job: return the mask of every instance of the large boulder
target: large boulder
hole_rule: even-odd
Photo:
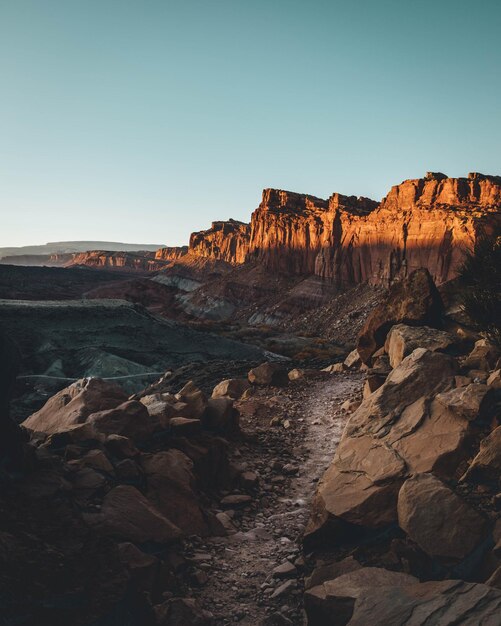
[[[304,602],[309,626],[344,626],[349,623],[354,611],[357,599],[362,593],[370,589],[405,586],[419,582],[413,576],[376,567],[363,567],[355,570],[323,583],[306,591],[304,595]]]
[[[287,369],[282,364],[270,362],[266,362],[250,370],[248,374],[248,379],[251,384],[266,386],[285,386],[289,382]]]
[[[151,435],[154,429],[154,424],[150,418],[147,408],[139,401],[131,400],[121,404],[114,408],[96,412],[88,416],[88,422],[94,427],[96,431],[106,435],[117,434],[135,440],[139,440],[144,439]]]
[[[96,412],[114,408],[126,401],[127,397],[126,393],[118,386],[97,378],[84,378],[74,383],[51,397],[42,408],[24,421],[23,426],[37,432],[50,434],[63,432],[76,425],[84,423],[91,414]]]
[[[246,379],[226,379],[217,384],[214,388],[212,394],[212,398],[228,397],[235,400],[240,399],[243,394],[251,387],[249,383]]]
[[[409,475],[418,471],[433,471],[439,473],[456,466],[459,460],[467,456],[471,422],[465,419],[459,419],[433,398],[439,392],[447,390],[454,383],[454,367],[451,356],[418,348],[392,371],[383,385],[362,402],[347,424],[333,461],[320,482],[313,503],[311,516],[305,534],[306,543],[328,538],[331,542],[342,542],[355,527],[378,528],[397,522],[397,500],[400,487]]]
[[[384,302],[373,311],[367,320],[358,338],[357,350],[363,363],[369,364],[371,356],[384,345],[388,331],[394,325],[400,323],[411,325],[427,325],[433,327],[440,327],[443,310],[443,304],[439,293],[427,269],[421,268],[413,272],[405,279],[393,284]]]
[[[85,520],[99,532],[124,540],[136,543],[143,543],[149,541],[168,544],[179,539],[182,535],[180,529],[158,511],[156,507],[135,487],[127,485],[119,485],[107,493],[102,502],[100,513],[85,515]]]
[[[422,626],[426,625],[447,626],[454,625],[469,626],[498,626],[500,622],[499,617],[501,610],[501,590],[481,584],[469,583],[458,580],[447,580],[443,581],[433,581],[402,586],[390,586],[373,589],[369,586],[358,596],[350,622],[350,626]],[[314,622],[311,626],[317,626]]]
[[[425,348],[432,351],[438,351],[445,352],[457,344],[457,340],[450,334],[446,332],[425,326],[413,327],[403,324],[397,324],[390,329],[385,342],[385,350],[389,357],[389,361],[392,368],[397,367],[402,361],[407,356],[417,348]]]
[[[188,414],[181,416],[196,419],[201,419],[205,412],[207,405],[207,401],[204,393],[195,385],[193,381],[189,381],[175,396],[177,400],[188,405]]]
[[[487,524],[483,517],[437,478],[430,474],[417,474],[404,482],[398,496],[398,517],[399,525],[420,548],[430,556],[457,559],[462,559],[472,551],[482,540],[486,532]]]
[[[146,477],[147,485],[146,493],[149,500],[154,503],[160,512],[181,530],[184,535],[205,535],[209,530],[199,503],[199,498],[195,491],[195,479],[193,473],[193,462],[184,454],[178,450],[173,449],[153,454],[145,454],[140,457],[140,464]]]
[[[237,432],[239,428],[239,414],[236,408],[234,408],[232,399],[228,397],[209,398],[204,420],[204,426],[211,430],[227,433]]]

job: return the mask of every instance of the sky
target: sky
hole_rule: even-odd
[[[333,192],[382,198],[392,185],[432,170],[463,177],[471,170],[501,175],[501,1],[493,0],[249,0],[0,0],[0,246],[29,245],[61,240],[102,240],[175,245],[186,243],[191,231],[208,228],[212,220],[233,218],[248,221],[267,186],[327,197]]]

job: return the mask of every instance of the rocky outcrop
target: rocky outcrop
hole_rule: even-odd
[[[188,252],[188,246],[172,246],[168,247],[161,248],[155,252],[155,259],[165,261],[171,261],[176,260],[185,256]]]
[[[213,259],[225,261],[232,264],[239,264],[245,262],[249,246],[250,228],[249,224],[230,219],[227,221],[217,221],[213,222],[210,229],[203,231],[192,233],[189,244],[189,250],[197,256],[208,257]]]
[[[391,327],[396,324],[417,325],[424,324],[434,327],[442,325],[443,304],[439,293],[427,269],[422,268],[413,272],[405,279],[394,284],[391,288],[386,298],[372,311],[359,335],[357,349],[362,361],[367,364],[374,353],[385,344],[387,335]]]
[[[327,200],[308,195],[273,189],[264,189],[260,206],[252,214],[250,225],[233,221],[213,223],[211,229],[193,234],[190,241],[190,252],[200,256],[223,260],[237,264],[254,261],[271,271],[300,275],[315,275],[341,286],[347,286],[365,282],[374,285],[387,285],[419,268],[426,267],[438,285],[455,277],[466,250],[472,249],[481,230],[488,229],[501,220],[501,178],[473,173],[466,178],[449,178],[442,174],[428,173],[425,178],[405,181],[394,187],[381,203],[369,199],[335,193]]]
[[[501,197],[501,178],[470,173],[468,178],[449,178],[442,174],[428,173],[424,179],[407,180],[393,188],[376,209],[365,215],[357,215],[343,209],[337,211],[336,226],[330,246],[320,252],[315,273],[343,284],[366,282],[373,284],[390,284],[395,278],[407,275],[417,268],[427,267],[437,285],[454,278],[462,261],[465,250],[472,249],[480,231],[500,219]]]

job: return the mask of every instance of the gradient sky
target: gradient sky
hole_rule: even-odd
[[[176,244],[187,242],[190,231],[207,228],[214,219],[248,219],[264,187],[276,187],[328,197],[333,191],[382,198],[391,185],[435,169],[457,177],[472,171],[501,174],[501,2],[497,0],[302,0],[0,0],[0,246],[33,244],[59,240],[106,240]]]

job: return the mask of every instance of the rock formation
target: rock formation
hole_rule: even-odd
[[[221,260],[234,264],[239,264],[245,262],[249,247],[249,241],[250,229],[249,224],[230,219],[229,221],[217,221],[213,222],[210,229],[203,231],[192,233],[190,239],[189,248],[191,252],[198,256]]]
[[[407,275],[417,268],[426,267],[438,285],[456,276],[465,251],[473,247],[480,231],[500,220],[501,196],[501,178],[472,173],[466,178],[449,178],[439,173],[428,173],[425,178],[405,181],[391,190],[381,203],[365,198],[335,194],[326,200],[307,195],[272,189],[265,189],[259,206],[252,215],[250,226],[236,221],[214,222],[209,230],[192,234],[189,251],[196,255],[224,260],[234,264],[256,261],[270,270],[301,275],[313,274],[343,286],[367,282],[373,285],[388,285],[396,278]]]

